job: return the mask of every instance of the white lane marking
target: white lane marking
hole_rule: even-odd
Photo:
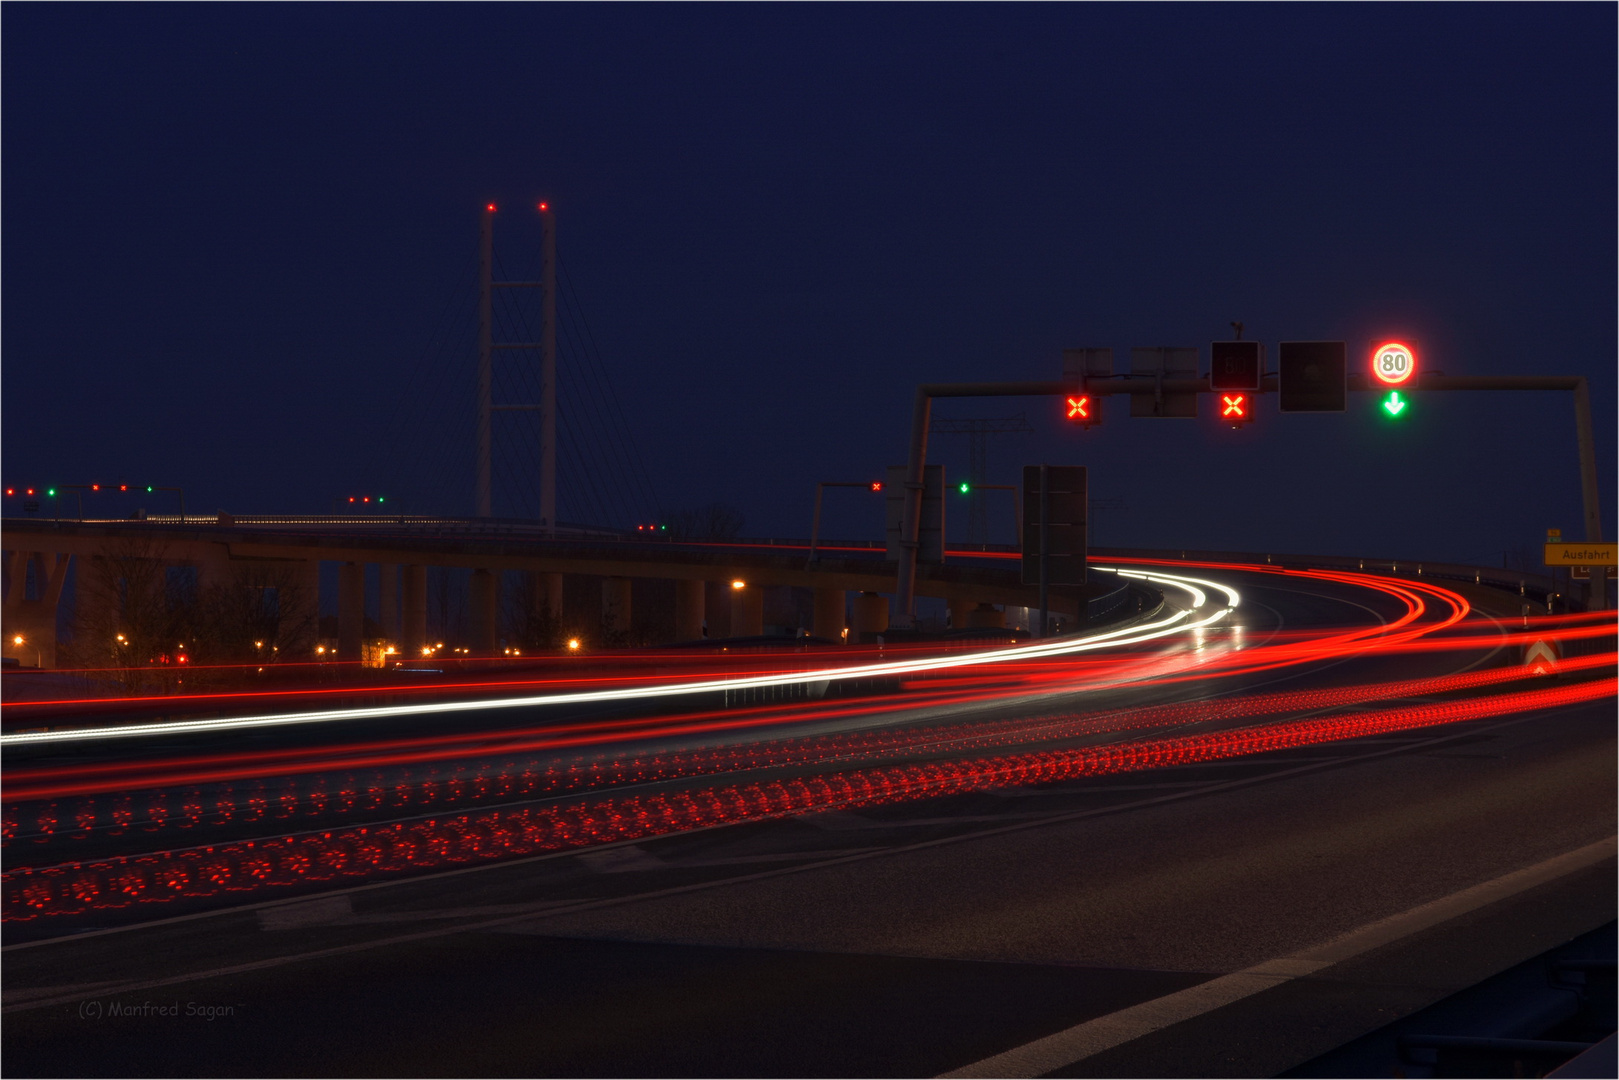
[[[602,874],[651,871],[666,869],[671,865],[663,859],[646,851],[640,846],[634,844],[597,851],[585,851],[577,856],[577,861],[594,873]]]
[[[352,898],[350,894],[345,893],[332,896],[323,896],[302,902],[260,909],[257,914],[260,929],[264,931],[295,929],[338,922],[353,914]]]
[[[1004,1077],[1033,1078],[1066,1067],[1117,1046],[1354,957],[1613,857],[1619,838],[1611,837],[1352,930],[1325,943],[1097,1018],[941,1075],[952,1078]]]
[[[113,980],[5,990],[0,994],[0,1001],[6,1005],[23,1004],[42,997],[55,996],[66,994],[83,995],[91,994],[120,984],[120,980]]]
[[[895,675],[1071,654],[1124,645],[1135,644],[1213,624],[1235,610],[1241,602],[1237,591],[1223,584],[1196,578],[1119,570],[1118,575],[1168,585],[1188,593],[1194,600],[1193,608],[1177,611],[1154,623],[1077,638],[1070,638],[972,654],[873,664],[620,689],[470,701],[428,703],[61,730],[22,732],[0,736],[0,746],[151,736],[391,717],[673,697],[710,692]],[[1207,596],[1199,585],[1224,594],[1229,604],[1195,620],[1189,619],[1207,604]]]

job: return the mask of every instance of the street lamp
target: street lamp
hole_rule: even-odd
[[[13,640],[14,646],[19,648],[27,643],[23,635],[14,635]],[[35,644],[36,660],[36,668],[40,668],[42,665],[39,648]]]

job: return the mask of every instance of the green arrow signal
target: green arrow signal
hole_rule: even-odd
[[[1398,391],[1391,391],[1386,399],[1382,403],[1383,408],[1392,416],[1397,416],[1405,409],[1407,402],[1402,400]]]

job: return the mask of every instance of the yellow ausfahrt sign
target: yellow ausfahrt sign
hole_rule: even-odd
[[[1619,544],[1612,542],[1563,542],[1544,544],[1544,563],[1549,566],[1560,565],[1614,565],[1619,562]]]

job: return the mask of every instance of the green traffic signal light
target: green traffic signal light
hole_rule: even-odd
[[[962,494],[968,494],[970,491],[970,483],[965,481],[959,484],[958,489]]]
[[[55,497],[56,493],[56,489],[54,487],[47,490],[47,495],[50,497]]]
[[[1391,390],[1382,401],[1382,407],[1390,418],[1397,418],[1403,413],[1409,403],[1406,399],[1402,398],[1398,390]]]
[[[149,493],[153,492],[154,490],[153,486],[149,485],[146,487],[146,491]]]

